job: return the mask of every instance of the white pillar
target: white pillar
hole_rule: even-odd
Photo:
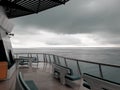
[[[4,9],[1,5],[0,7],[0,28],[6,32],[9,33],[11,33],[12,30],[14,25],[13,25],[7,17],[5,13]]]
[[[9,79],[12,75],[16,68],[15,64],[11,64],[11,59],[9,53],[9,51],[12,51],[12,48],[11,43],[9,37],[7,33],[11,33],[12,30],[14,25],[11,23],[6,14],[3,7],[1,5],[0,8],[0,49],[1,47],[0,51],[1,50],[0,54],[4,55],[0,57],[0,61],[4,61],[3,60],[7,61],[9,65],[10,65],[8,70],[6,79]]]

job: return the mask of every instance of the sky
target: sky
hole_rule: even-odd
[[[10,20],[15,23],[14,24],[14,28],[12,32],[15,36],[11,37],[12,45],[15,48],[26,48],[45,47],[119,47],[120,45],[120,0],[71,0],[65,4],[39,13],[13,19]]]

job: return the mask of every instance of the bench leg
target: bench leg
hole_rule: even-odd
[[[70,86],[71,87],[75,87],[76,85],[74,82],[68,79],[66,79],[66,85]]]
[[[65,79],[65,75],[60,75],[60,81],[62,85],[65,85],[66,84]]]

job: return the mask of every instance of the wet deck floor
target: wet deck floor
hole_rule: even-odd
[[[37,65],[33,65],[33,67],[27,68],[23,67],[16,70],[19,71],[21,71],[25,80],[33,80],[36,85],[37,86],[39,90],[88,90],[84,88],[80,85],[80,83],[82,81],[79,80],[75,82],[74,81],[75,85],[74,87],[70,87],[65,85],[62,85],[57,79],[53,78],[52,73],[52,66],[50,64],[40,63],[39,64],[37,68]],[[15,85],[16,71],[10,80],[0,82],[0,90],[15,90]]]

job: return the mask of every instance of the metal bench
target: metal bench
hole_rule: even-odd
[[[88,83],[84,83],[83,86],[84,86],[91,90],[120,90],[120,84],[118,83],[114,83],[116,82],[109,81],[105,79],[100,78],[86,73],[83,74],[83,79],[86,80],[84,81]]]
[[[33,80],[30,80],[24,81],[22,75],[20,71],[17,75],[16,80],[16,89],[14,90],[38,90],[38,89],[35,84]]]
[[[53,66],[53,71],[54,77],[60,78],[60,80],[61,84],[65,85],[66,84],[70,86],[73,86],[73,82],[72,84],[71,81],[79,80],[80,78],[80,76],[76,75],[74,75],[72,69],[71,69],[67,67],[56,64],[51,65]]]

